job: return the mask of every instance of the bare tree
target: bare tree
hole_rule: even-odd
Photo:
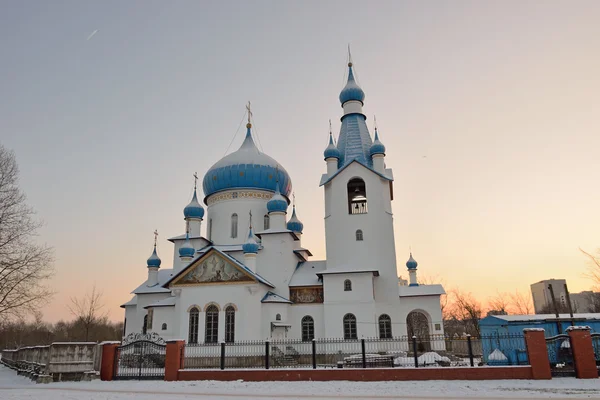
[[[529,315],[534,313],[534,308],[532,298],[530,293],[524,293],[516,290],[514,294],[509,294],[510,300],[510,306],[513,314],[522,315]]]
[[[33,242],[42,223],[34,219],[34,210],[25,203],[26,199],[25,195],[18,186],[18,166],[13,152],[6,149],[0,144],[0,319],[12,319],[36,311],[49,300],[53,293],[46,284],[53,273],[53,255],[52,248]]]
[[[459,321],[463,324],[465,332],[474,336],[480,336],[479,322],[484,312],[483,307],[480,302],[469,293],[464,293],[457,290],[452,291],[453,302],[451,306],[451,314],[453,320]]]
[[[590,263],[589,272],[588,276],[593,280],[596,285],[600,287],[600,249],[597,250],[597,255],[594,255],[588,252],[587,252],[580,248],[579,250],[589,259]]]
[[[68,309],[75,318],[74,323],[81,326],[81,330],[83,331],[83,337],[79,338],[86,341],[90,340],[90,332],[95,326],[106,323],[108,313],[101,310],[104,306],[102,299],[102,292],[96,290],[95,284],[91,291],[81,298],[70,298],[70,304],[66,306]]]
[[[509,297],[506,293],[502,293],[498,292],[495,296],[488,299],[488,306],[491,313],[504,314],[510,314],[510,308]]]

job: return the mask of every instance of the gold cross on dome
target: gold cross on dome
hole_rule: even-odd
[[[158,232],[155,228],[154,234],[155,238],[154,241],[154,245],[156,248],[158,233]]]
[[[197,185],[198,176],[196,171],[193,175],[195,183],[194,185],[194,189],[196,189]]]

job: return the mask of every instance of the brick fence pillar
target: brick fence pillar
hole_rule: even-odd
[[[166,353],[165,362],[165,381],[177,381],[179,374],[179,369],[181,369],[183,360],[182,356],[182,352],[185,345],[185,341],[177,339],[178,340],[171,340],[167,341]]]
[[[567,332],[570,338],[570,344],[573,356],[573,361],[577,378],[582,379],[598,378],[598,374],[591,335],[591,328],[588,326],[571,326],[567,328]]]
[[[544,329],[540,328],[526,328],[524,331],[524,335],[528,357],[532,370],[532,379],[552,379],[551,370],[545,337]]]
[[[116,352],[117,348],[120,344],[120,342],[103,342],[101,344],[102,354],[100,370],[100,376],[102,381],[112,381],[114,377],[115,365],[118,361],[116,358]]]

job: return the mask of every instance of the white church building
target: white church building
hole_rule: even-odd
[[[347,82],[339,96],[343,112],[337,143],[331,134],[324,155],[326,170],[319,182],[324,191],[326,260],[312,260],[310,250],[302,246],[303,223],[298,219],[295,204],[289,213],[292,188],[291,178],[281,164],[257,148],[253,139],[250,109],[245,139],[240,148],[217,161],[203,177],[204,205],[200,204],[195,187],[192,200],[183,210],[187,233],[168,239],[175,245],[171,269],[164,269],[155,248],[147,262],[148,278],[132,291],[133,298],[121,306],[125,311],[125,334],[154,332],[166,339],[184,339],[189,343],[208,343],[287,338],[309,341],[315,338],[342,338],[350,340],[365,337],[390,338],[415,333],[410,321],[422,321],[420,330],[428,334],[443,334],[440,296],[445,293],[441,285],[421,285],[417,279],[417,263],[411,255],[406,263],[410,282],[399,279],[394,238],[392,205],[393,195],[393,173],[385,164],[385,149],[375,127],[374,138],[369,134],[363,109],[365,94],[355,81],[350,61]]]

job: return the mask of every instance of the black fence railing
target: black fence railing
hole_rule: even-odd
[[[308,341],[288,339],[264,341],[243,341],[231,343],[203,344],[188,344],[182,349],[183,369],[227,369],[326,368],[390,368],[401,367],[406,368],[471,366],[494,365],[528,365],[523,336],[510,335],[476,338],[468,336],[457,338],[449,338],[442,335],[429,335],[431,336],[411,337],[405,336],[386,339],[370,338],[350,340],[321,338]]]
[[[546,338],[546,343],[548,354],[548,358],[550,363],[552,376],[559,377],[575,376],[575,370],[570,338],[568,334],[561,334]]]

